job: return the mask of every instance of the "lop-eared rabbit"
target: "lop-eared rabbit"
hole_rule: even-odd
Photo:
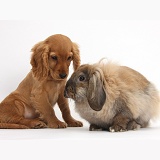
[[[147,127],[150,121],[158,116],[160,107],[160,101],[159,94],[154,85],[149,81],[140,73],[130,68],[125,66],[121,66],[111,62],[106,63],[101,62],[91,65],[88,64],[82,65],[72,74],[66,85],[64,94],[66,98],[72,98],[75,102],[75,110],[79,113],[81,117],[88,121],[90,125],[89,131],[98,130],[107,130],[111,132],[115,132],[131,130],[135,130],[141,128]]]

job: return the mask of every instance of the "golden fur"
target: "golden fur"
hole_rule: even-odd
[[[69,108],[67,99],[64,98],[64,88],[69,71],[69,67],[72,60],[73,62],[74,71],[79,67],[80,63],[80,59],[79,50],[78,46],[74,43],[66,36],[60,34],[56,34],[49,37],[45,40],[35,45],[32,49],[32,55],[31,60],[32,70],[28,74],[24,80],[20,83],[17,89],[6,97],[0,104],[0,128],[42,128],[46,127],[53,128],[64,128],[68,126],[78,127],[83,125],[82,123],[72,118]],[[58,104],[65,122],[61,122],[56,116],[53,107],[56,103]]]
[[[68,81],[66,85],[65,92],[65,97],[74,99],[75,103],[76,111],[80,114],[82,118],[86,119],[90,124],[90,130],[101,129],[106,129],[110,131],[121,131],[132,130],[147,126],[150,120],[155,118],[159,115],[160,107],[160,101],[159,94],[154,85],[148,81],[145,77],[138,72],[128,67],[122,66],[112,63],[103,63],[102,62],[92,65],[83,65],[79,67],[77,71],[73,73],[71,77]]]

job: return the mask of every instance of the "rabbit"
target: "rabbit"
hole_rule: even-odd
[[[136,130],[140,128],[144,128],[148,126],[151,119],[157,118],[159,116],[160,106],[160,97],[158,91],[153,84],[149,81],[141,74],[135,70],[130,68],[126,66],[122,66],[116,63],[110,62],[100,62],[93,64],[86,64],[82,65],[72,74],[70,78],[67,82],[65,88],[64,95],[66,98],[70,98],[74,100],[75,104],[75,111],[84,119],[90,123],[89,131],[100,130],[104,130],[112,132],[118,132],[132,130]]]

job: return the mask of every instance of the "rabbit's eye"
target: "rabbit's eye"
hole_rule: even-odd
[[[79,76],[79,81],[84,81],[85,79],[86,78],[82,75]]]

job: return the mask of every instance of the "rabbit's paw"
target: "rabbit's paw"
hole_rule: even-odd
[[[141,128],[141,125],[140,125],[134,121],[130,121],[127,125],[127,130],[137,130]]]
[[[112,132],[122,132],[127,131],[127,129],[121,126],[116,124],[117,125],[114,125],[110,127],[109,126],[109,131]]]
[[[100,127],[94,124],[91,124],[89,128],[89,131],[101,131],[104,130]]]

